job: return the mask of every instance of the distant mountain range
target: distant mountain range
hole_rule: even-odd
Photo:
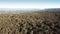
[[[31,12],[60,12],[60,8],[50,8],[48,9],[42,9],[44,10],[37,9],[36,11],[36,9],[24,10],[0,10],[0,14],[6,14],[11,13],[15,14],[16,13],[20,13]]]

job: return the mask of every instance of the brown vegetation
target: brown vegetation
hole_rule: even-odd
[[[40,13],[39,11],[39,13],[37,12],[33,13],[29,13],[23,14],[1,14],[0,17],[0,34],[60,34],[60,14],[59,14],[55,12],[56,13],[43,12]]]

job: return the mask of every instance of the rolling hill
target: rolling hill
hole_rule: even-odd
[[[52,10],[52,9],[49,9],[49,10],[47,9],[47,10],[38,10],[38,11],[34,11],[34,12],[26,12],[26,13],[21,13],[19,12],[17,13],[13,11],[13,13],[12,12],[7,12],[7,14],[5,12],[2,12],[2,11],[0,12],[1,14],[0,14],[0,34],[60,34],[60,9],[59,10],[57,9],[57,10],[56,9],[55,10],[54,9]],[[2,13],[4,13],[3,15]],[[14,14],[13,14],[14,13]]]

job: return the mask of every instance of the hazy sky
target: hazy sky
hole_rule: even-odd
[[[60,0],[0,0],[0,8],[11,8],[9,9],[14,8],[12,9],[19,8],[25,9],[32,8],[36,9],[34,8],[39,9],[52,8],[60,8]]]

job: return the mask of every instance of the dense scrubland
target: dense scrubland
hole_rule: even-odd
[[[60,34],[60,13],[56,11],[57,12],[36,12],[30,13],[32,12],[28,13],[24,13],[14,14],[0,14],[0,34]]]

